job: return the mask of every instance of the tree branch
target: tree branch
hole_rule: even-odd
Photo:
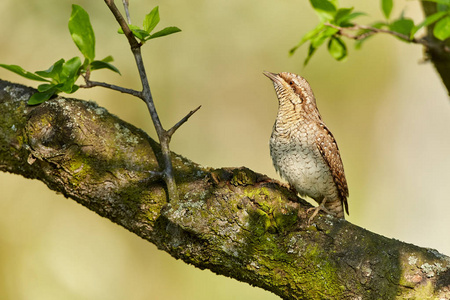
[[[129,1],[127,0],[122,0],[125,12],[127,19],[128,24],[131,24],[131,20],[129,12]]]
[[[449,94],[450,94],[450,40],[443,42],[434,37],[433,32],[434,23],[427,27],[427,35],[422,38],[410,38],[409,36],[390,30],[357,24],[350,27],[342,27],[329,23],[325,23],[326,26],[339,30],[338,34],[345,37],[355,40],[361,40],[378,33],[383,33],[392,35],[411,43],[423,45],[428,56],[432,61],[444,84]],[[422,6],[426,16],[429,16],[437,12],[436,6],[437,4],[433,2],[421,1]],[[360,30],[366,31],[358,34],[351,34],[347,31],[362,31]]]
[[[59,192],[154,244],[174,257],[194,265],[271,291],[285,299],[448,299],[450,295],[450,258],[434,250],[419,247],[375,234],[347,222],[319,214],[312,226],[307,226],[308,215],[304,211],[311,206],[273,180],[245,168],[231,168],[213,169],[203,167],[171,152],[180,197],[178,201],[166,202],[166,187],[157,176],[153,178],[147,175],[159,170],[158,161],[162,158],[161,147],[142,131],[110,114],[94,103],[58,97],[35,107],[26,104],[34,89],[0,80],[0,170],[43,181],[51,189]]]
[[[436,70],[440,76],[447,90],[450,96],[450,53],[441,47],[430,47],[425,49],[427,54],[431,60]],[[433,34],[434,24],[427,27],[427,34],[426,39],[431,43],[437,43],[439,42],[444,44],[446,49],[450,49],[450,40],[446,40],[445,42],[440,42]],[[420,1],[423,8],[424,13],[426,17],[433,14],[437,12],[437,4],[432,2],[424,1]]]
[[[140,47],[140,44],[136,39],[132,33],[125,20],[117,7],[114,2],[114,0],[104,0],[106,4],[113,14],[116,20],[119,24],[128,40],[129,43],[132,48],[136,48]]]
[[[405,41],[416,44],[420,44],[428,48],[436,49],[438,48],[445,52],[450,53],[450,48],[443,44],[438,41],[434,41],[432,42],[425,38],[411,38],[408,36],[401,33],[385,29],[373,27],[365,25],[357,24],[353,26],[349,27],[342,27],[329,23],[325,23],[326,26],[339,30],[339,35],[344,36],[350,39],[357,40],[361,40],[373,35],[377,33],[383,33],[391,35],[399,38]],[[354,35],[346,32],[349,31],[360,31],[365,30],[366,32],[359,34]]]
[[[134,56],[140,77],[143,90],[138,95],[146,104],[150,114],[161,145],[161,150],[162,160],[160,160],[160,166],[162,170],[163,178],[166,183],[168,191],[168,199],[174,201],[178,200],[178,192],[176,182],[174,176],[173,167],[171,159],[171,153],[169,145],[173,133],[183,124],[188,120],[191,115],[201,107],[190,113],[168,131],[164,129],[159,118],[153,99],[141,53],[141,48],[142,44],[137,42],[137,41],[120,12],[116,6],[113,0],[104,0],[106,4],[112,12],[127,38],[131,47],[131,50]],[[128,6],[127,1],[124,1],[125,9],[128,13],[127,5]],[[115,90],[118,87],[113,86]]]
[[[162,151],[162,159],[160,162],[160,166],[164,175],[163,177],[167,185],[168,191],[168,199],[173,200],[178,200],[178,193],[176,183],[174,178],[172,162],[170,158],[170,150],[169,145],[170,139],[162,125],[155,107],[145,68],[143,61],[140,47],[143,45],[137,42],[117,7],[114,3],[114,0],[105,0],[105,2],[113,14],[120,25],[130,44],[132,53],[133,53],[141,80],[143,90],[140,94],[140,98],[146,103],[148,109],[160,142]]]
[[[182,125],[186,122],[187,122],[190,117],[202,107],[200,106],[197,107],[197,108],[191,111],[182,119],[166,132],[170,139],[172,136],[176,131]]]
[[[139,98],[142,98],[142,93],[139,91],[122,87],[115,85],[102,82],[92,81],[87,78],[85,78],[86,85],[80,85],[81,89],[82,88],[103,87],[106,88],[121,92],[122,93],[129,94]]]

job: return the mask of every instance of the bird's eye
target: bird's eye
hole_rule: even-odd
[[[295,82],[291,81],[288,83],[292,86],[294,83]]]

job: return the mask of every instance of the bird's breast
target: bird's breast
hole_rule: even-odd
[[[303,124],[303,126],[290,127],[280,126],[275,124],[270,140],[270,152],[275,169],[279,172],[281,176],[285,179],[302,195],[306,195],[315,199],[320,198],[329,194],[334,194],[336,189],[333,182],[333,178],[328,166],[324,160],[318,149],[315,141],[314,128],[308,124]]]

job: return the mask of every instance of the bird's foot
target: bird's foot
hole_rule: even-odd
[[[307,215],[310,211],[314,211],[313,212],[311,216],[308,220],[308,225],[310,225],[318,213],[319,211],[323,211],[327,213],[328,214],[333,215],[333,213],[326,208],[325,205],[325,201],[323,201],[319,206],[315,207],[314,207],[307,209]]]

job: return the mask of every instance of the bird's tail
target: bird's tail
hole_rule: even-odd
[[[325,202],[325,208],[336,216],[336,217],[345,219],[344,208],[344,202],[339,199],[335,199],[337,200],[331,201],[329,200]],[[346,210],[348,214],[348,209],[346,206],[347,209]]]

